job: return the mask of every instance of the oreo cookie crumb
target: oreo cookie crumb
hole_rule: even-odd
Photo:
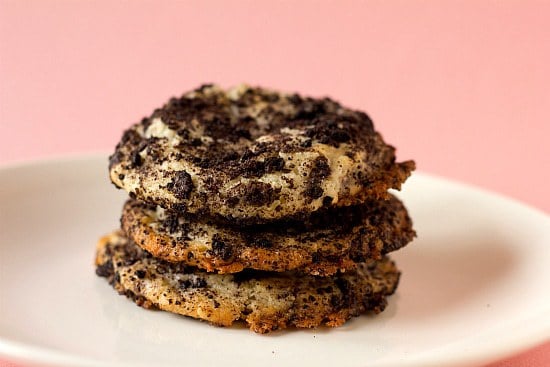
[[[173,193],[178,199],[188,199],[194,187],[191,176],[185,171],[179,171],[174,174],[172,181],[167,185],[167,189]]]

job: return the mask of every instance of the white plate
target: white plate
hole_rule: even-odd
[[[189,318],[139,308],[113,291],[104,280],[94,274],[93,260],[95,243],[98,237],[116,227],[125,195],[108,183],[106,156],[42,162],[0,169],[0,355],[8,359],[45,365],[96,366],[259,366],[457,366],[481,364],[514,353],[547,339],[550,334],[550,299],[547,284],[550,279],[550,219],[547,215],[508,199],[467,186],[416,173],[401,195],[409,208],[419,237],[409,246],[394,256],[403,272],[401,284],[385,312],[375,317],[365,316],[354,319],[341,328],[278,332],[267,336],[257,335],[242,327],[221,329]]]

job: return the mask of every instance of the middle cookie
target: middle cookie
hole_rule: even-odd
[[[339,208],[314,213],[304,222],[284,222],[244,227],[235,227],[228,223],[223,224],[206,219],[172,212],[134,200],[126,201],[121,220],[122,228],[139,246],[156,257],[172,262],[183,262],[189,265],[220,273],[232,273],[239,272],[246,268],[278,272],[296,270],[315,275],[326,276],[355,267],[356,263],[369,258],[379,259],[385,254],[403,247],[415,237],[410,217],[402,203],[392,195],[389,200],[370,201],[358,206]]]

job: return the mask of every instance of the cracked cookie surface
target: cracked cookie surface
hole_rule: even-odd
[[[395,149],[384,142],[365,113],[349,109],[328,98],[316,99],[245,86],[225,90],[213,85],[205,85],[178,98],[173,98],[161,108],[126,131],[110,159],[110,178],[115,185],[126,190],[134,198],[169,209],[212,216],[221,216],[236,222],[249,223],[262,223],[284,218],[302,218],[321,208],[354,205],[366,200],[386,198],[388,188],[398,189],[414,168],[414,161],[396,163]]]

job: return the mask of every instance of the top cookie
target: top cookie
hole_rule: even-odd
[[[245,86],[224,90],[214,85],[205,85],[178,98],[174,98],[161,108],[126,131],[110,159],[110,176],[113,183],[138,199],[170,209],[224,217],[242,223],[260,223],[288,217],[300,218],[322,207],[350,205],[361,202],[368,198],[386,198],[388,188],[398,189],[414,168],[414,162],[395,163],[394,147],[384,142],[365,113],[349,109],[328,98],[316,99]]]

